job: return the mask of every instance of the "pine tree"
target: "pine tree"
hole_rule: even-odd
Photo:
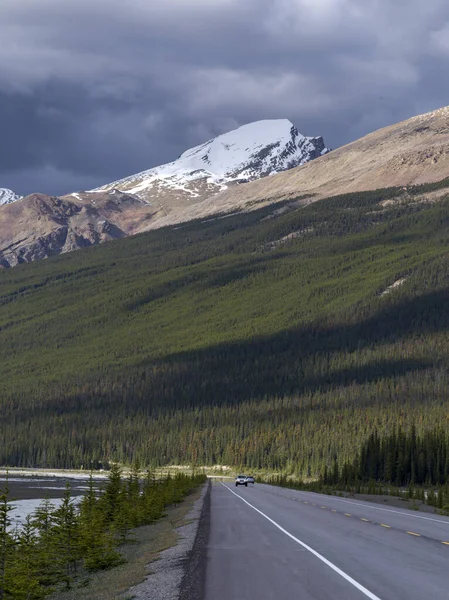
[[[67,587],[70,587],[72,576],[72,572],[76,571],[76,567],[77,561],[80,557],[79,521],[77,517],[77,511],[71,496],[71,491],[70,486],[67,482],[66,488],[61,505],[54,511],[52,534],[53,541],[62,573],[61,579],[65,582]]]
[[[111,467],[107,484],[100,500],[100,507],[104,514],[105,524],[112,524],[120,510],[123,498],[122,493],[123,486],[122,477],[122,469],[118,463],[114,463]]]
[[[50,590],[42,585],[40,576],[39,545],[35,527],[32,523],[30,514],[28,515],[21,529],[16,535],[14,555],[11,570],[12,587],[9,595],[16,600],[41,600],[47,596]]]
[[[9,530],[11,523],[9,513],[13,508],[8,502],[9,490],[7,477],[4,490],[0,494],[0,600],[8,598],[11,581],[11,558],[14,547],[14,542]]]
[[[163,513],[164,502],[162,497],[158,490],[159,483],[155,480],[154,472],[148,470],[146,479],[143,487],[142,498],[143,517],[145,523],[150,523],[160,518]]]
[[[140,463],[136,460],[134,463],[129,475],[127,482],[126,495],[126,501],[129,507],[130,513],[129,519],[131,527],[135,527],[141,524],[143,519],[142,499],[140,485]]]
[[[100,502],[96,497],[92,474],[90,476],[88,490],[80,503],[79,530],[79,540],[80,548],[84,561],[85,568],[89,570],[105,569],[120,563],[122,559],[115,549],[115,541],[110,531],[108,531],[104,512],[100,506]]]
[[[55,506],[51,503],[49,499],[45,498],[34,512],[31,519],[31,523],[38,535],[38,545],[39,549],[38,556],[38,565],[41,581],[43,585],[50,586],[54,585],[58,580],[59,571],[58,566],[58,558],[53,535]]]

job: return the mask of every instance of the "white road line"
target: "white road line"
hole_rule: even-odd
[[[282,532],[316,557],[360,591],[366,596],[372,600],[380,600],[380,598],[375,595],[351,577],[312,548],[297,538],[286,530],[276,522],[228,487],[224,483],[220,482],[226,489],[257,512]]]
[[[415,518],[435,522],[449,526],[449,521],[427,517],[422,516],[414,514],[410,511],[410,513],[401,511],[374,506],[373,503],[368,502],[364,503],[360,503],[355,501],[349,500],[345,500],[331,496],[330,497],[333,501],[340,502],[348,504],[355,506],[360,506],[369,509],[392,513],[401,515],[405,517]],[[281,497],[289,498],[283,494],[275,494]],[[298,492],[301,493],[309,494],[312,492]]]
[[[393,513],[401,515],[405,517],[410,517],[425,520],[431,521],[446,525],[449,525],[449,521],[442,520],[428,517],[421,516],[414,514],[410,514],[399,511],[373,506],[369,503],[364,504],[353,501],[348,500],[344,500],[333,497],[332,500],[339,502],[343,502],[352,505],[357,506],[361,506],[367,509],[377,510],[385,512]]]

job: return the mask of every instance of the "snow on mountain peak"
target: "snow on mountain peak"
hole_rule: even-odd
[[[287,119],[257,121],[242,126],[232,131],[218,136],[185,152],[176,160],[112,183],[92,191],[105,191],[114,188],[136,195],[147,201],[154,199],[162,192],[170,190],[179,195],[200,199],[226,189],[229,184],[253,180],[301,165],[328,152],[321,137],[306,137],[299,133],[295,126]]]
[[[209,170],[216,175],[226,177],[241,169],[252,157],[263,149],[276,145],[280,146],[291,141],[293,129],[303,141],[304,136],[300,136],[290,121],[284,120],[273,120],[259,121],[244,125],[233,131],[218,136],[201,145],[188,150],[181,155],[176,163],[183,163],[182,166],[192,170],[201,169]]]
[[[3,205],[9,204],[18,200],[22,198],[23,197],[16,194],[11,190],[6,188],[0,188],[0,206]]]

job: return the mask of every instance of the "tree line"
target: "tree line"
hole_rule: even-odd
[[[377,430],[373,431],[362,446],[358,458],[353,462],[340,465],[336,459],[331,471],[325,470],[323,477],[323,484],[347,484],[358,481],[365,483],[370,481],[386,483],[397,487],[406,486],[442,486],[449,483],[449,439],[448,430],[440,427],[427,430],[418,435],[414,422],[408,432],[403,431],[400,427],[387,436],[381,437]]]

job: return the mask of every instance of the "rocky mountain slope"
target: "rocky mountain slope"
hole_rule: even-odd
[[[20,199],[21,197],[11,190],[6,188],[0,188],[0,206],[12,203]]]
[[[137,233],[153,223],[170,216],[176,220],[181,219],[183,213],[216,193],[246,182],[303,164],[328,152],[322,138],[305,137],[287,120],[272,120],[251,123],[209,141],[182,154],[178,160],[87,192],[76,192],[58,199],[38,193],[21,199],[7,189],[4,194],[4,206],[0,208],[0,267],[12,266],[116,238]]]
[[[46,196],[34,195],[0,207],[0,264],[7,266],[123,236],[219,213],[253,209],[284,199],[305,198],[298,203],[309,203],[324,197],[352,192],[438,181],[449,177],[449,106],[379,130],[329,153],[321,138],[306,138],[287,120],[263,121],[246,125],[185,152],[178,160],[87,192],[77,192],[59,199],[50,199]]]
[[[49,256],[126,236],[129,232],[123,230],[129,223],[129,214],[135,209],[143,206],[141,201],[131,196],[117,192],[116,194],[99,195],[95,205],[85,202],[71,202],[66,199],[39,194],[34,194],[1,207],[0,212],[0,267],[7,267],[44,258]]]
[[[449,176],[449,106],[439,109],[378,130],[305,165],[260,181],[256,181],[219,193],[197,207],[192,207],[181,215],[183,221],[214,214],[220,211],[232,211],[269,204],[278,200],[310,194],[314,195],[309,201],[340,194],[377,189],[392,186],[405,186],[442,180]],[[151,223],[148,229],[176,222],[175,215],[170,215],[157,224]]]

